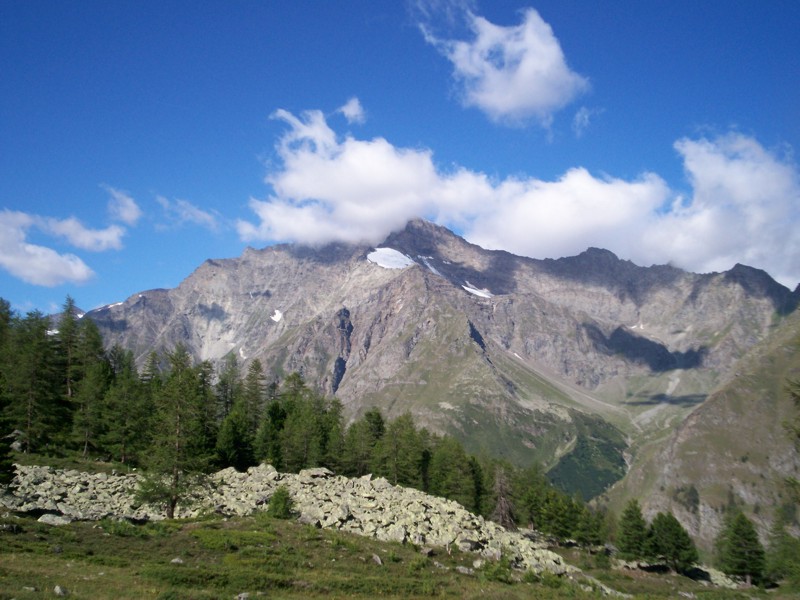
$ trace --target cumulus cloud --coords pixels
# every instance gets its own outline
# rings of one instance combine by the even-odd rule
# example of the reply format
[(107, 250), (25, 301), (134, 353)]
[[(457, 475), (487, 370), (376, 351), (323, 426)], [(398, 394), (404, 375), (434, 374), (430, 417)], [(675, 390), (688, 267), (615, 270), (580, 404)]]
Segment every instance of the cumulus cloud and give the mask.
[(0, 214), (0, 266), (13, 276), (31, 284), (51, 287), (65, 283), (84, 283), (93, 277), (94, 273), (81, 259), (72, 254), (60, 254), (50, 248), (26, 242), (27, 231), (37, 224), (37, 217), (16, 211), (2, 210)]
[(357, 97), (352, 97), (348, 102), (338, 109), (338, 112), (342, 113), (350, 124), (363, 124), (366, 120), (366, 113)]
[(134, 200), (128, 193), (104, 184), (101, 187), (107, 191), (111, 197), (108, 206), (108, 210), (112, 220), (121, 222), (127, 225), (132, 226), (136, 224), (142, 215), (142, 211)]
[(71, 217), (63, 220), (52, 218), (41, 218), (37, 220), (41, 229), (53, 235), (64, 238), (73, 246), (86, 250), (97, 252), (105, 251), (111, 249), (120, 249), (122, 245), (122, 238), (125, 233), (125, 229), (117, 225), (112, 225), (102, 229), (93, 229), (85, 227), (78, 219)]
[(671, 263), (696, 272), (727, 270), (737, 262), (764, 269), (792, 288), (800, 279), (800, 188), (797, 166), (762, 147), (755, 139), (737, 133), (711, 139), (682, 139), (674, 144), (691, 184), (689, 193), (678, 193), (657, 173), (645, 172), (630, 180), (593, 174), (581, 167), (572, 168), (552, 182), (526, 176), (497, 180), (466, 168), (439, 169), (429, 149), (396, 147), (384, 138), (361, 140), (349, 135), (340, 139), (319, 111), (309, 111), (298, 117), (280, 110), (274, 115), (289, 126), (277, 145), (280, 162), (265, 178), (274, 193), (266, 200), (250, 199), (256, 221), (239, 220), (237, 226), (240, 237), (247, 242), (290, 241), (318, 245), (333, 241), (378, 243), (413, 217), (424, 217), (462, 232), (467, 239), (488, 248), (501, 249), (536, 258), (553, 258), (577, 254), (591, 246), (603, 247), (642, 265)]
[(467, 12), (466, 17), (473, 36), (469, 41), (438, 38), (425, 24), (421, 25), (425, 39), (439, 50), (452, 63), (463, 104), (481, 109), (496, 123), (520, 124), (534, 118), (546, 127), (551, 123), (553, 114), (589, 88), (588, 80), (569, 68), (559, 42), (551, 28), (534, 9), (527, 9), (522, 14), (521, 24), (511, 26), (495, 25), (483, 17)]
[(690, 198), (678, 197), (668, 211), (658, 215), (655, 223), (643, 241), (642, 253), (700, 271), (716, 271), (728, 269), (737, 262), (766, 269), (775, 278), (790, 286), (796, 285), (800, 279), (800, 177), (795, 164), (766, 149), (751, 137), (736, 132), (712, 139), (680, 139), (674, 145), (681, 158), (692, 189)]
[(161, 206), (168, 218), (174, 226), (182, 226), (187, 224), (200, 226), (213, 231), (217, 231), (219, 227), (219, 220), (215, 214), (201, 209), (186, 200), (178, 199), (172, 201), (162, 196), (157, 196), (156, 199)]

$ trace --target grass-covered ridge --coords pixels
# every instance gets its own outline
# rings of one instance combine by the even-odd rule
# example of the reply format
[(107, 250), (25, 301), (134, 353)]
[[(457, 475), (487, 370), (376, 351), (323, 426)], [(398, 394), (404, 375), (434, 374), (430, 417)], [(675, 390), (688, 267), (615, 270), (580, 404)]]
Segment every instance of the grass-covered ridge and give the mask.
[[(475, 555), (439, 550), (428, 556), (415, 546), (383, 542), (270, 518), (262, 514), (244, 518), (171, 521), (135, 525), (125, 521), (77, 522), (59, 528), (36, 522), (33, 517), (6, 514), (0, 518), (0, 599), (52, 597), (56, 585), (66, 590), (71, 598), (116, 599), (201, 599), (234, 598), (246, 592), (251, 597), (290, 598), (534, 598), (548, 599), (604, 597), (588, 579), (576, 580), (513, 572), (504, 561), (475, 564)], [(688, 578), (609, 569), (607, 561), (582, 551), (569, 550), (568, 557), (607, 585), (638, 598), (670, 598), (681, 592), (706, 599), (768, 597), (764, 592), (749, 589), (746, 594), (711, 588)]]

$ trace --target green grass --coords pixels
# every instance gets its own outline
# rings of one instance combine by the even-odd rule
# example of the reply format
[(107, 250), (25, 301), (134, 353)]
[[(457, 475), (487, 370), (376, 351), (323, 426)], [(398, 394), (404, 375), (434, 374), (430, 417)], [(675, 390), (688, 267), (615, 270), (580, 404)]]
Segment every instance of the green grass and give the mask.
[[(505, 561), (474, 567), (475, 555), (439, 550), (431, 558), (420, 554), (414, 546), (380, 542), (337, 531), (321, 530), (294, 522), (268, 518), (264, 514), (248, 518), (172, 521), (136, 525), (120, 521), (78, 522), (62, 527), (46, 526), (27, 516), (6, 515), (0, 518), (0, 599), (52, 597), (55, 585), (68, 589), (70, 598), (159, 599), (201, 599), (234, 598), (240, 593), (273, 598), (443, 598), (550, 599), (603, 597), (589, 585), (546, 574), (540, 576), (513, 571)], [(571, 549), (568, 559), (608, 585), (641, 598), (670, 598), (678, 591), (692, 592), (699, 598), (767, 597), (759, 589), (742, 596), (705, 587), (684, 577), (622, 572), (596, 568), (595, 558)], [(459, 574), (457, 567), (475, 568), (472, 574)]]

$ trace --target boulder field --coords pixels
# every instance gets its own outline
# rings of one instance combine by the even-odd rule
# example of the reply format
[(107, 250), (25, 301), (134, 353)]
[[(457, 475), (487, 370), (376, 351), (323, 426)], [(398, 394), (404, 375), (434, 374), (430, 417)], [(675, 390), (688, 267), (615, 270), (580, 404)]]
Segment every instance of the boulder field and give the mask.
[[(418, 490), (393, 485), (383, 478), (348, 478), (335, 475), (326, 468), (306, 469), (297, 474), (281, 473), (269, 465), (262, 464), (243, 473), (230, 468), (213, 474), (177, 507), (176, 517), (187, 518), (212, 513), (224, 516), (244, 516), (266, 508), (272, 495), (279, 486), (285, 486), (292, 498), (299, 522), (322, 528), (335, 529), (380, 540), (473, 552), (488, 560), (508, 559), (513, 566), (520, 569), (564, 575), (579, 571), (545, 546), (532, 531), (509, 531), (497, 524), (469, 512), (456, 502), (432, 496)], [(17, 466), (17, 476), (4, 494), (0, 495), (0, 505), (11, 511), (42, 513), (40, 520), (56, 525), (76, 520), (125, 519), (135, 521), (164, 519), (164, 510), (161, 506), (137, 503), (134, 496), (140, 478), (138, 474), (89, 473), (38, 466)]]

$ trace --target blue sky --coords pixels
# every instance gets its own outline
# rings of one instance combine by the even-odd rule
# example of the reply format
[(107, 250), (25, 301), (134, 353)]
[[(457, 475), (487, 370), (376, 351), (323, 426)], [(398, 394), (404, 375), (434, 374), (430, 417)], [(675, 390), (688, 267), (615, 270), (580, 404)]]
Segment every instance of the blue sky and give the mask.
[(761, 268), (792, 289), (800, 280), (800, 38), (800, 3), (788, 0), (664, 1), (425, 2), (83, 1), (4, 0), (0, 8), (0, 293), (17, 311), (54, 310), (70, 293), (85, 310), (121, 300), (144, 289), (175, 286), (205, 259), (239, 256), (244, 248), (286, 241), (319, 244), (333, 240), (377, 242), (416, 215), (451, 227), (475, 243), (540, 258), (573, 255), (592, 245), (606, 248), (641, 265), (668, 263), (697, 272), (726, 270), (738, 262)]

